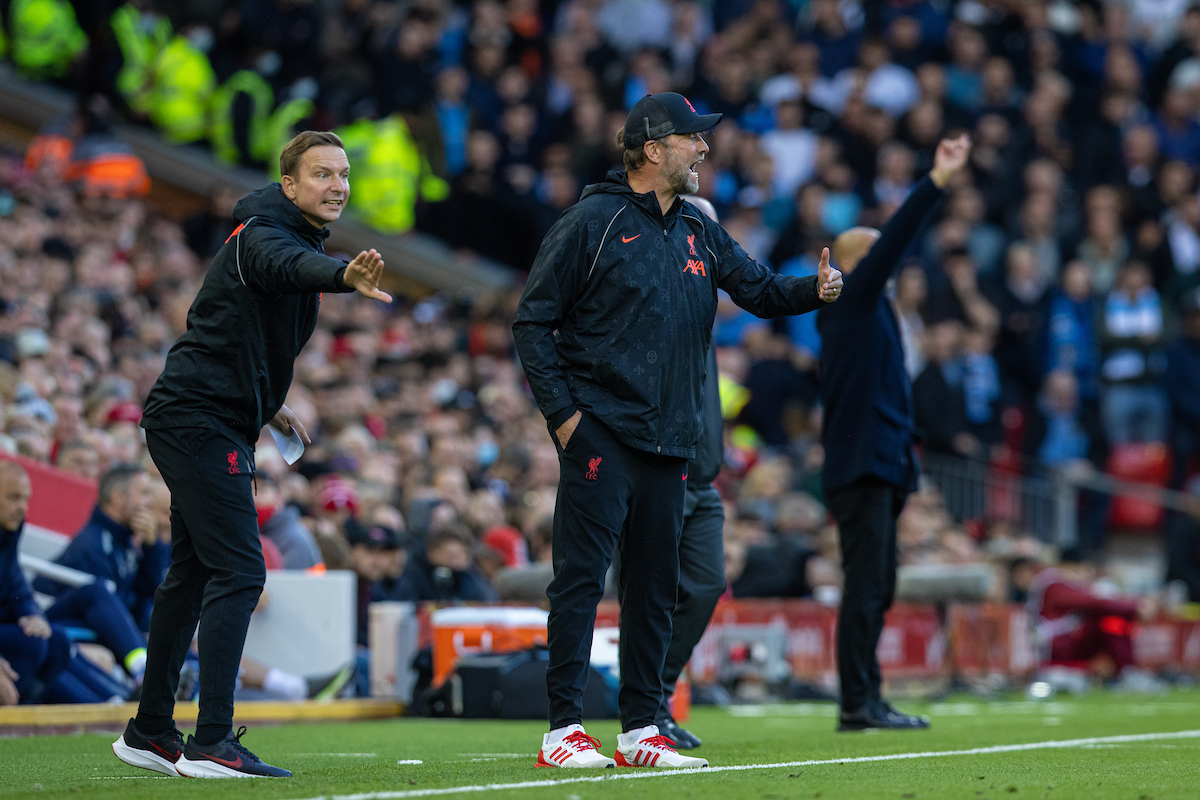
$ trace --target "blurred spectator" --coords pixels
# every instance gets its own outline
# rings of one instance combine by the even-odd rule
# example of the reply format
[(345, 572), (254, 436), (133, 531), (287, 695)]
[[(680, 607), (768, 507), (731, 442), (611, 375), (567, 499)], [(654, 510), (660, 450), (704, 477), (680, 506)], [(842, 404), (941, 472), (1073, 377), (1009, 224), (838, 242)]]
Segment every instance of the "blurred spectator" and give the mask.
[(812, 589), (807, 579), (807, 563), (814, 553), (806, 544), (795, 540), (784, 539), (760, 544), (750, 544), (737, 540), (727, 541), (726, 546), (726, 575), (734, 598), (791, 597), (804, 597), (812, 595)]
[(1058, 370), (1047, 375), (1036, 413), (1031, 419), (1025, 439), (1027, 451), (1036, 456), (1041, 463), (1052, 468), (1102, 469), (1107, 456), (1107, 441), (1094, 406), (1083, 401), (1079, 393), (1078, 381), (1073, 373), (1063, 370)]
[[(68, 626), (89, 628), (95, 631), (99, 642), (113, 651), (121, 664), (134, 680), (140, 680), (145, 669), (146, 641), (142, 632), (148, 629), (155, 591), (164, 578), (170, 562), (169, 527), (161, 532), (152, 506), (153, 488), (150, 478), (139, 466), (118, 466), (101, 476), (97, 503), (90, 520), (74, 537), (55, 563), (96, 576), (96, 582), (78, 587), (64, 586), (47, 577), (38, 578), (34, 583), (38, 591), (55, 596), (55, 602), (47, 611), (47, 618)], [(115, 588), (110, 590), (106, 582), (111, 582)]]
[(415, 555), (401, 576), (394, 599), (417, 601), (449, 601), (484, 602), (497, 599), (496, 592), (472, 563), (472, 552), (476, 544), (469, 532), (461, 527), (453, 526), (431, 533), (426, 540), (425, 552)]
[(9, 461), (0, 461), (0, 590), (0, 705), (16, 705), (18, 701), (36, 702), (48, 684), (52, 682), (66, 669), (71, 653), (71, 643), (62, 627), (51, 626), (42, 614), (18, 562), (18, 541), (24, 526), (31, 491), (29, 479), (23, 468)]
[(791, 196), (814, 176), (816, 166), (818, 138), (814, 132), (803, 127), (803, 108), (798, 99), (781, 101), (775, 109), (775, 127), (761, 136), (761, 148), (772, 160), (774, 175), (771, 187), (776, 196)]
[(530, 562), (524, 565), (508, 566), (498, 572), (493, 582), (500, 601), (513, 601), (543, 603), (547, 601), (546, 589), (553, 578), (552, 553), (553, 517), (546, 517), (536, 526), (529, 540)]
[(904, 267), (898, 275), (894, 300), (905, 356), (905, 368), (910, 380), (915, 379), (924, 368), (926, 361), (921, 341), (924, 335), (925, 327), (921, 314), (927, 295), (927, 280), (923, 269), (918, 265)]
[(86, 441), (80, 439), (67, 442), (59, 447), (57, 461), (57, 466), (64, 471), (96, 482), (101, 476), (101, 466), (98, 452), (94, 446)]
[(1033, 249), (1020, 243), (1009, 246), (1004, 272), (987, 285), (987, 298), (1000, 316), (995, 351), (1006, 403), (1026, 406), (1031, 404), (1039, 388), (1043, 360), (1039, 352), (1045, 323), (1047, 285), (1039, 273)]
[(1157, 615), (1157, 606), (1152, 597), (1104, 597), (1091, 586), (1095, 576), (1090, 567), (1077, 562), (1063, 563), (1057, 568), (1040, 568), (1026, 561), (1017, 561), (1011, 569), (1018, 587), (1028, 581), (1028, 610), (1033, 620), (1041, 668), (1062, 667), (1087, 670), (1092, 659), (1102, 654), (1112, 661), (1118, 688), (1158, 692), (1163, 688), (1161, 682), (1136, 666), (1132, 637), (1133, 623), (1138, 620), (1151, 620)]
[(366, 647), (368, 643), (369, 604), (378, 600), (412, 599), (396, 597), (396, 582), (405, 569), (407, 558), (404, 542), (393, 529), (380, 525), (365, 526), (354, 520), (349, 520), (346, 524), (345, 540), (348, 545), (347, 566), (355, 572), (357, 577), (357, 641), (359, 646)]
[(1102, 354), (1100, 373), (1102, 385), (1102, 406), (1107, 437), (1114, 444), (1136, 441), (1145, 442), (1165, 441), (1168, 407), (1159, 383), (1164, 369), (1162, 348), (1164, 328), (1163, 311), (1159, 295), (1152, 285), (1148, 268), (1143, 262), (1131, 261), (1121, 267), (1114, 286), (1106, 299), (1100, 331)]
[[(1035, 414), (1030, 419), (1025, 437), (1025, 449), (1045, 468), (1083, 476), (1103, 471), (1108, 457), (1108, 441), (1095, 404), (1083, 401), (1079, 394), (1078, 382), (1073, 373), (1060, 370), (1047, 374)], [(1105, 520), (1109, 505), (1107, 496), (1090, 490), (1081, 490), (1079, 494), (1078, 527), (1074, 553), (1088, 555), (1098, 552), (1104, 542)]]
[(972, 431), (966, 412), (966, 397), (964, 387), (965, 365), (962, 359), (963, 324), (956, 319), (948, 319), (930, 325), (926, 332), (924, 349), (928, 364), (912, 384), (914, 423), (924, 436), (924, 446), (931, 451), (972, 457), (980, 455), (980, 442)]
[(1047, 355), (1045, 369), (1050, 372), (1061, 370), (1071, 371), (1076, 377), (1080, 398), (1085, 402), (1095, 402), (1098, 396), (1099, 347), (1097, 333), (1098, 302), (1094, 293), (1090, 270), (1084, 262), (1076, 260), (1067, 263), (1063, 270), (1059, 286), (1051, 290), (1047, 309), (1046, 328)]
[(1002, 434), (999, 406), (1001, 387), (998, 365), (993, 355), (993, 337), (989, 331), (968, 327), (963, 333), (962, 355), (963, 371), (963, 389), (966, 417), (971, 432), (985, 448), (998, 442)]
[(282, 560), (282, 569), (307, 569), (323, 565), (320, 550), (312, 534), (302, 521), (299, 510), (294, 505), (283, 503), (283, 497), (274, 478), (261, 472), (258, 476), (258, 491), (254, 499), (258, 515), (260, 534), (277, 547)]

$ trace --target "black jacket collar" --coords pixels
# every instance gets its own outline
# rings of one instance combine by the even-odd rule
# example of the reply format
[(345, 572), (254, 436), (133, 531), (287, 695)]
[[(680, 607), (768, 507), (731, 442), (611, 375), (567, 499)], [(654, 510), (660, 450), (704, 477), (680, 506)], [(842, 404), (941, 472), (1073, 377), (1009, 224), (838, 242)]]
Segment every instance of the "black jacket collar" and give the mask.
[(581, 195), (581, 200), (595, 194), (603, 193), (624, 196), (657, 219), (670, 220), (680, 213), (684, 204), (682, 197), (677, 195), (674, 202), (665, 215), (663, 214), (656, 194), (653, 190), (645, 193), (638, 193), (630, 187), (626, 170), (614, 169), (609, 171), (603, 181), (586, 186)]
[(300, 209), (283, 194), (281, 184), (276, 182), (248, 194), (237, 203), (233, 215), (241, 224), (253, 217), (267, 218), (284, 227), (291, 229), (303, 238), (310, 240), (317, 246), (321, 245), (331, 232), (326, 228), (317, 228), (306, 219)]

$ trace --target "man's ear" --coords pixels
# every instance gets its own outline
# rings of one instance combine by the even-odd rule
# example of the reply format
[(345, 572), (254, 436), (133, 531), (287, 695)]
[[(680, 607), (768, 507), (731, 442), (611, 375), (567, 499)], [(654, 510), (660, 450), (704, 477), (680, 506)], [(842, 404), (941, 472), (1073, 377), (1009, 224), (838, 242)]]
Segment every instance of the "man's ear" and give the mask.
[(664, 147), (661, 141), (657, 140), (650, 140), (643, 145), (643, 151), (649, 161), (657, 165), (661, 163), (664, 157)]
[(294, 201), (296, 196), (295, 179), (290, 175), (283, 175), (281, 178), (281, 184), (283, 192), (289, 200)]

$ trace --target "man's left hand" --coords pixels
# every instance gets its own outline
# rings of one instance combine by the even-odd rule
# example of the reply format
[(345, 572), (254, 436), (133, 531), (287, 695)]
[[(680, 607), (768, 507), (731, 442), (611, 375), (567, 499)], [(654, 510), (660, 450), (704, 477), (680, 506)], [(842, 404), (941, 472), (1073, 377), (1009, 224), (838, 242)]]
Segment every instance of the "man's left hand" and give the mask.
[(391, 303), (393, 298), (387, 293), (378, 288), (378, 283), (383, 271), (384, 263), (380, 254), (376, 250), (372, 249), (368, 251), (362, 251), (348, 264), (343, 276), (343, 281), (346, 286), (354, 289), (361, 294), (367, 297)]
[(306, 445), (312, 443), (310, 438), (303, 425), (292, 411), (284, 404), (269, 424), (285, 435), (290, 436), (294, 429), (300, 438)]
[(831, 267), (829, 261), (829, 250), (826, 246), (822, 251), (817, 272), (818, 285), (819, 289), (818, 295), (821, 300), (826, 303), (834, 302), (839, 296), (843, 286), (842, 275), (839, 270)]
[(25, 636), (47, 639), (51, 637), (51, 629), (49, 624), (45, 618), (40, 615), (29, 615), (18, 619), (18, 624)]

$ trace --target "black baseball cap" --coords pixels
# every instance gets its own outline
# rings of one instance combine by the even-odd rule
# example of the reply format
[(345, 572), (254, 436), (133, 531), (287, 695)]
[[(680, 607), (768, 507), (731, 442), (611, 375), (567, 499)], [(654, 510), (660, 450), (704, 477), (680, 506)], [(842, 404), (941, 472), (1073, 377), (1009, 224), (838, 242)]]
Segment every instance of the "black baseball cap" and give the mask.
[(390, 527), (379, 525), (365, 526), (353, 518), (349, 518), (344, 525), (347, 541), (352, 546), (361, 545), (373, 550), (395, 550), (400, 549), (406, 545), (404, 538)]
[(649, 141), (660, 139), (671, 134), (683, 134), (700, 133), (711, 129), (719, 123), (723, 115), (719, 113), (703, 115), (697, 113), (691, 103), (681, 95), (672, 91), (645, 96), (635, 104), (628, 115), (625, 127), (624, 147), (628, 150), (636, 150)]

